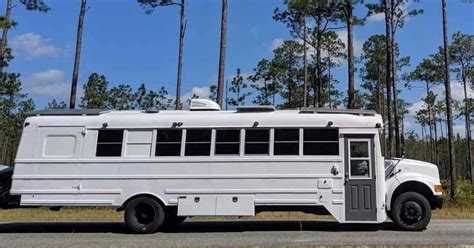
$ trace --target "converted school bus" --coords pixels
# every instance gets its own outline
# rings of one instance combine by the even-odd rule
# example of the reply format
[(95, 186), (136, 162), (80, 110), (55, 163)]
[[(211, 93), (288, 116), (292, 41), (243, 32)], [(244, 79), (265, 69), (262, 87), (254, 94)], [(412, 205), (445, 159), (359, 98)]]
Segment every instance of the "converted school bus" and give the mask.
[(301, 110), (276, 110), (271, 106), (241, 107), (234, 111), (221, 111), (219, 106), (210, 100), (192, 100), (190, 111), (143, 111), (51, 110), (32, 112), (25, 122), (8, 196), (3, 198), (4, 206), (12, 207), (12, 199), (17, 201), (16, 207), (29, 206), (110, 206), (125, 211), (125, 221), (130, 231), (138, 233), (151, 233), (167, 226), (177, 224), (190, 216), (251, 216), (260, 211), (303, 211), (313, 213), (329, 213), (340, 223), (382, 223), (389, 215), (402, 229), (417, 230), (425, 228), (431, 218), (431, 210), (441, 206), (441, 188), (437, 166), (428, 163), (404, 159), (385, 160), (381, 153), (379, 132), (383, 124), (381, 116), (371, 111), (343, 111), (305, 108)]

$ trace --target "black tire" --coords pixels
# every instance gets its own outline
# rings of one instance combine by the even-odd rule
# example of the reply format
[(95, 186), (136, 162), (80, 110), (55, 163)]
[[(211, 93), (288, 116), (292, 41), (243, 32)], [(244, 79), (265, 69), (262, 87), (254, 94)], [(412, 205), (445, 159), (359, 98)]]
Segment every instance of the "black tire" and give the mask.
[(184, 222), (187, 217), (185, 216), (178, 216), (177, 213), (177, 208), (175, 207), (171, 207), (166, 210), (166, 217), (164, 225), (165, 225), (165, 228), (172, 228), (177, 226), (183, 222)]
[(431, 207), (427, 199), (422, 195), (418, 193), (414, 192), (407, 192), (400, 195), (395, 199), (394, 204), (392, 209), (393, 217), (394, 222), (401, 228), (405, 230), (412, 231), (419, 231), (425, 229), (429, 223), (431, 218)]
[(393, 222), (394, 222), (393, 215), (391, 210), (387, 210), (386, 213), (388, 218)]
[(132, 233), (143, 234), (147, 234), (156, 232), (160, 227), (162, 227), (165, 221), (165, 213), (163, 208), (160, 203), (153, 199), (149, 197), (139, 197), (130, 201), (127, 205), (125, 209), (124, 219), (127, 227)]

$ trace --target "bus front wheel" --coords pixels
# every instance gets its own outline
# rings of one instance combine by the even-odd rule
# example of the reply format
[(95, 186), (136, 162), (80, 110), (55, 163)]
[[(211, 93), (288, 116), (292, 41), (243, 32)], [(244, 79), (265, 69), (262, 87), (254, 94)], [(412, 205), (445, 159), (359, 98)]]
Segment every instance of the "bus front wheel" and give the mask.
[(165, 213), (163, 208), (160, 203), (153, 199), (149, 197), (137, 197), (129, 202), (126, 207), (124, 217), (126, 226), (131, 232), (141, 234), (147, 234), (156, 232), (161, 226), (162, 228), (165, 218)]
[(396, 198), (392, 209), (393, 219), (396, 224), (400, 227), (405, 230), (414, 231), (418, 231), (423, 230), (427, 226), (430, 221), (431, 217), (431, 207), (427, 199), (422, 195), (418, 193), (414, 192), (406, 192), (401, 194)]

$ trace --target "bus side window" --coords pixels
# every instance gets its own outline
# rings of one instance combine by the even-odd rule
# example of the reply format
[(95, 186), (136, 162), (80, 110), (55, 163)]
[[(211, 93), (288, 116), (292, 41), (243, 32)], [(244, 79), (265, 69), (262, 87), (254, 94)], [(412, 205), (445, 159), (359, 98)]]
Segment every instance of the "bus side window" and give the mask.
[(210, 156), (211, 141), (212, 131), (211, 129), (187, 129), (186, 133), (186, 137), (185, 156)]
[(181, 148), (182, 130), (157, 130), (156, 148), (155, 155), (156, 156), (180, 156)]
[(239, 155), (240, 149), (240, 130), (216, 130), (215, 152), (216, 155)]
[(98, 135), (96, 151), (96, 157), (120, 157), (122, 150), (123, 136), (124, 130), (99, 130)]
[(275, 129), (274, 144), (274, 155), (299, 155), (299, 129)]
[(339, 144), (338, 129), (330, 128), (321, 128), (317, 129), (307, 128), (302, 131), (304, 132), (303, 155), (339, 155)]
[(269, 131), (268, 129), (264, 129), (252, 130), (247, 129), (246, 131), (245, 129), (245, 154), (248, 155), (269, 155), (269, 142), (270, 138)]

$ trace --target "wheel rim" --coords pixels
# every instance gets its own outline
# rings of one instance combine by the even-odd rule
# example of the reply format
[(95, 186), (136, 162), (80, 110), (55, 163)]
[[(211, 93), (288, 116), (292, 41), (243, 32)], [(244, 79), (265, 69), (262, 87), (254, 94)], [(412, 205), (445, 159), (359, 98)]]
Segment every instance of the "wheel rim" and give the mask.
[(144, 203), (139, 203), (135, 208), (135, 216), (136, 220), (139, 224), (146, 225), (147, 225), (153, 222), (155, 218), (156, 214), (155, 209), (152, 205)]
[(401, 210), (400, 215), (401, 219), (405, 224), (412, 225), (417, 223), (423, 219), (424, 213), (422, 206), (418, 202), (411, 200), (404, 202)]

